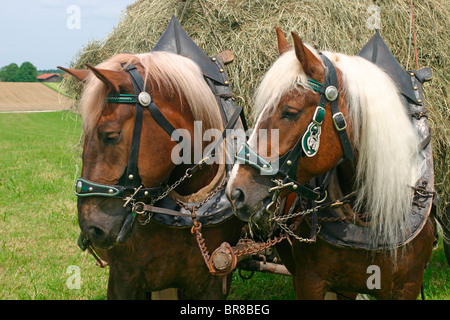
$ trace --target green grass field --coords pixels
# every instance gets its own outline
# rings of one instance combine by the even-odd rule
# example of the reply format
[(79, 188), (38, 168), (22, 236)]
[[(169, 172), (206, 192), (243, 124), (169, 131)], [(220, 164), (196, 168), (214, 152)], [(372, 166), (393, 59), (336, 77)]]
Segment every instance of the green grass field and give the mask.
[[(0, 268), (0, 299), (104, 299), (107, 280), (107, 271), (94, 266), (90, 256), (81, 253), (76, 244), (79, 228), (77, 223), (76, 202), (72, 187), (80, 166), (78, 143), (81, 131), (80, 122), (76, 115), (66, 112), (50, 112), (52, 113), (0, 114)], [(80, 268), (82, 282), (80, 290), (67, 288), (66, 283), (71, 274), (65, 273), (72, 264)]]
[[(0, 114), (0, 299), (24, 299), (28, 300), (61, 299), (106, 299), (108, 270), (97, 267), (92, 257), (78, 248), (76, 242), (79, 232), (76, 208), (76, 198), (73, 192), (73, 185), (80, 172), (80, 146), (81, 124), (78, 115), (67, 112)], [(229, 299), (295, 299), (290, 277), (267, 274), (256, 274), (249, 280), (242, 280), (235, 272)], [(435, 251), (425, 275), (425, 292), (427, 299), (450, 300), (450, 272), (441, 245)], [(80, 289), (69, 289), (66, 282), (72, 278), (71, 267), (75, 265), (81, 276)]]

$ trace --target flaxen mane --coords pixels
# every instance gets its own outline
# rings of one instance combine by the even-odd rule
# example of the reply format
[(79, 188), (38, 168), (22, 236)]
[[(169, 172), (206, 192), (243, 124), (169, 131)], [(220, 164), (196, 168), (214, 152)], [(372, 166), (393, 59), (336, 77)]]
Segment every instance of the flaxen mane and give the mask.
[[(141, 64), (144, 68), (146, 74), (144, 78), (147, 84), (149, 77), (156, 82), (156, 88), (149, 88), (150, 93), (154, 90), (161, 88), (175, 92), (180, 96), (184, 96), (189, 105), (183, 107), (189, 107), (195, 119), (203, 122), (203, 128), (213, 128), (222, 129), (222, 124), (220, 114), (216, 100), (210, 89), (204, 80), (200, 68), (190, 59), (171, 53), (159, 51), (142, 54), (119, 54), (97, 65), (98, 68), (118, 71), (124, 69), (129, 64)], [(87, 78), (83, 93), (80, 102), (80, 111), (83, 121), (84, 132), (90, 132), (95, 126), (106, 105), (106, 99), (107, 89), (103, 82), (98, 79), (92, 72)]]

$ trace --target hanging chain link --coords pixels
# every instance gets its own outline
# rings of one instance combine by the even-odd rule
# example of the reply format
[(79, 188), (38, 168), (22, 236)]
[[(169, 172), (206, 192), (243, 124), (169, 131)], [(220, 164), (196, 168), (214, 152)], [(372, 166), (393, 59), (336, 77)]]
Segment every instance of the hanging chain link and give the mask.
[[(298, 225), (299, 224), (294, 224), (289, 226), (284, 222), (295, 217), (303, 217), (319, 210), (315, 208), (309, 209), (295, 213), (293, 213), (294, 209), (294, 205), (290, 208), (288, 214), (284, 215), (281, 215), (280, 210), (280, 206), (281, 200), (279, 196), (282, 188), (286, 187), (286, 185), (283, 185), (281, 181), (277, 182), (278, 186), (275, 190), (274, 195), (271, 202), (276, 204), (273, 212), (273, 216), (269, 218), (269, 221), (275, 222), (277, 226), (281, 228), (285, 232), (284, 237), (290, 236), (294, 238), (298, 241), (302, 243), (314, 243), (316, 240), (316, 235), (312, 238), (304, 238), (294, 233)], [(319, 227), (316, 234), (320, 231)]]
[[(191, 213), (193, 222), (191, 233), (195, 235), (196, 241), (206, 265), (211, 274), (218, 275), (223, 275), (233, 271), (236, 266), (237, 257), (255, 255), (265, 251), (286, 239), (290, 236), (302, 243), (312, 243), (316, 241), (316, 235), (312, 238), (303, 238), (294, 233), (298, 225), (297, 223), (287, 227), (286, 221), (293, 218), (298, 217), (302, 218), (314, 212), (330, 207), (337, 207), (344, 204), (344, 200), (353, 195), (353, 193), (331, 203), (293, 213), (295, 207), (291, 207), (286, 215), (281, 215), (280, 210), (281, 198), (279, 197), (282, 189), (291, 185), (285, 184), (280, 180), (276, 179), (272, 180), (277, 185), (269, 190), (273, 192), (272, 201), (264, 208), (269, 215), (269, 220), (274, 222), (280, 227), (283, 232), (280, 236), (276, 236), (262, 243), (258, 243), (253, 241), (245, 241), (246, 245), (242, 248), (227, 246), (230, 255), (231, 263), (228, 269), (219, 271), (215, 269), (212, 257), (217, 250), (210, 255), (202, 233), (202, 224), (197, 220), (196, 211), (207, 202), (210, 201), (226, 184), (229, 178), (225, 178), (213, 191), (209, 192), (202, 201), (195, 205), (190, 205), (178, 199), (174, 199), (178, 205)], [(151, 206), (166, 197), (185, 180), (193, 176), (188, 168), (183, 176), (169, 187), (159, 196), (151, 201)], [(153, 214), (152, 212), (141, 211), (137, 210), (133, 196), (127, 199), (127, 204), (131, 201), (135, 213), (147, 217), (144, 221), (139, 220), (140, 225), (145, 225), (149, 223)], [(316, 234), (321, 230), (319, 226)], [(342, 221), (343, 218), (336, 218)], [(274, 208), (271, 212), (272, 205)]]
[(189, 204), (182, 201), (178, 199), (174, 199), (176, 203), (186, 210), (192, 212), (194, 212), (204, 205), (204, 204), (212, 199), (217, 193), (221, 191), (228, 181), (228, 177), (226, 177), (222, 182), (221, 184), (216, 187), (213, 191), (209, 192), (205, 198), (202, 201), (195, 205), (191, 206)]
[[(176, 181), (170, 186), (159, 196), (155, 198), (153, 198), (150, 204), (152, 206), (157, 202), (168, 196), (170, 192), (174, 190), (176, 188), (185, 180), (192, 177), (192, 174), (190, 173), (190, 169), (187, 169), (185, 173), (180, 179)], [(141, 225), (147, 225), (150, 221), (153, 215), (153, 213), (144, 211), (137, 210), (137, 204), (134, 200), (132, 203), (132, 211), (138, 215), (140, 215), (144, 217), (147, 216), (147, 218), (143, 221), (139, 219), (138, 220)]]
[(180, 185), (185, 179), (193, 177), (192, 176), (192, 174), (191, 174), (189, 169), (187, 169), (184, 175), (180, 179), (175, 182), (169, 187), (159, 196), (156, 198), (152, 199), (151, 203), (149, 204), (153, 205), (158, 201), (163, 199), (164, 198), (172, 191)]

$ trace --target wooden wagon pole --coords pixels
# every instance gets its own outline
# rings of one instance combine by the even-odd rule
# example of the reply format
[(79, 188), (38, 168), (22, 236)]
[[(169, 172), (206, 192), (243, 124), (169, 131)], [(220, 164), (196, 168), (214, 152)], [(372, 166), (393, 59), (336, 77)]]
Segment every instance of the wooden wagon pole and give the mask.
[(287, 276), (292, 276), (285, 266), (281, 264), (263, 261), (255, 260), (251, 258), (239, 262), (241, 263), (238, 264), (239, 269), (247, 271), (261, 272), (265, 273), (269, 273)]

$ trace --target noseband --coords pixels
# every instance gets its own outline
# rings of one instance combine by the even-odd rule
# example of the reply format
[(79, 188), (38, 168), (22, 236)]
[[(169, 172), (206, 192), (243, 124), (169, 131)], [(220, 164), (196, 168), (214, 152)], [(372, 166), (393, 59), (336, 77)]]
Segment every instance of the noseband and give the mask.
[[(344, 116), (339, 110), (338, 101), (339, 91), (336, 70), (331, 61), (325, 56), (321, 54), (321, 57), (326, 67), (323, 84), (308, 78), (308, 83), (314, 91), (320, 94), (320, 98), (319, 103), (311, 120), (305, 129), (301, 136), (292, 149), (272, 163), (260, 156), (246, 143), (244, 143), (234, 158), (244, 163), (248, 164), (260, 170), (262, 174), (269, 176), (273, 181), (277, 182), (277, 186), (269, 189), (270, 192), (284, 188), (287, 188), (303, 197), (311, 200), (318, 201), (323, 197), (324, 190), (321, 188), (312, 189), (297, 182), (297, 172), (298, 162), (303, 156), (312, 157), (317, 153), (320, 142), (321, 128), (325, 115), (325, 104), (329, 102), (331, 106), (332, 117), (335, 129), (339, 136), (344, 159), (353, 159), (353, 150), (346, 129), (347, 125)], [(282, 176), (282, 181), (276, 178)]]
[(142, 77), (133, 64), (130, 64), (125, 70), (130, 76), (134, 89), (134, 95), (124, 94), (119, 94), (109, 95), (107, 99), (107, 103), (134, 104), (136, 108), (134, 126), (130, 150), (128, 159), (128, 163), (123, 173), (119, 179), (117, 185), (105, 185), (92, 182), (82, 178), (77, 178), (75, 194), (79, 197), (87, 197), (96, 196), (125, 199), (127, 204), (134, 198), (144, 201), (157, 197), (163, 193), (165, 184), (152, 188), (145, 188), (142, 184), (137, 165), (138, 159), (143, 118), (144, 109), (148, 109), (156, 121), (170, 136), (176, 130), (160, 111), (153, 101), (152, 97), (149, 93)]

